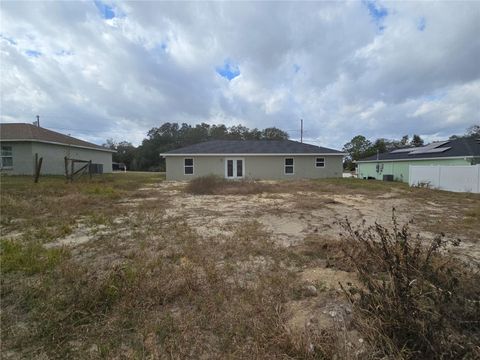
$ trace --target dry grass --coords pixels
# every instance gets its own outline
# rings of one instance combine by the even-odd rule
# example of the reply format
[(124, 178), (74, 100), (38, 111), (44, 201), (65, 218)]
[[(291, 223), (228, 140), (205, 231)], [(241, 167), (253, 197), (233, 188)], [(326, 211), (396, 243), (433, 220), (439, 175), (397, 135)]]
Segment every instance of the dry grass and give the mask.
[(297, 196), (295, 199), (295, 207), (301, 210), (314, 210), (323, 208), (327, 205), (336, 204), (339, 202), (335, 201), (332, 197), (326, 198), (322, 198), (302, 196)]
[[(273, 246), (268, 237), (256, 223), (246, 223), (230, 238), (200, 242), (186, 224), (176, 223), (167, 225), (164, 237), (140, 250), (120, 265), (107, 267), (102, 273), (71, 258), (65, 258), (34, 279), (31, 272), (25, 272), (23, 267), (8, 267), (2, 277), (4, 297), (3, 305), (11, 310), (3, 314), (2, 338), (5, 346), (27, 357), (44, 355), (61, 358), (72, 356), (120, 356), (125, 353), (127, 357), (163, 356), (223, 358), (231, 356), (238, 358), (269, 358), (284, 357), (307, 358), (330, 357), (334, 350), (332, 339), (335, 334), (317, 329), (298, 336), (285, 330), (289, 314), (284, 306), (288, 300), (298, 296), (299, 290), (295, 287), (297, 275), (282, 264), (288, 260), (284, 251)], [(16, 282), (18, 275), (32, 280), (27, 287)], [(19, 330), (18, 317), (28, 324), (28, 329)], [(152, 256), (152, 251), (157, 246), (157, 253), (164, 256)], [(312, 347), (312, 341), (319, 341), (317, 347)], [(28, 313), (22, 313), (25, 308), (29, 309)], [(320, 338), (329, 342), (321, 343)]]
[[(337, 291), (323, 286), (322, 282), (306, 283), (302, 275), (307, 269), (318, 268), (351, 271), (356, 265), (342, 250), (342, 243), (334, 231), (327, 236), (323, 230), (327, 224), (334, 227), (332, 213), (339, 217), (353, 205), (336, 202), (339, 194), (363, 195), (367, 200), (390, 194), (407, 200), (422, 213), (421, 202), (434, 201), (450, 209), (441, 216), (456, 215), (477, 220), (478, 198), (421, 189), (410, 189), (404, 185), (348, 179), (268, 183), (251, 181), (227, 182), (215, 178), (189, 183), (186, 194), (180, 184), (160, 190), (162, 178), (154, 174), (117, 174), (67, 185), (62, 178), (43, 178), (35, 187), (30, 178), (2, 177), (1, 302), (2, 358), (202, 358), (329, 359), (333, 358), (360, 359), (375, 355), (369, 347), (351, 343), (354, 330), (348, 316), (340, 323), (309, 322), (308, 326), (293, 329), (289, 324), (295, 314), (291, 303), (304, 305), (315, 314), (323, 304), (341, 300)], [(275, 230), (267, 231), (260, 221), (261, 215), (275, 216), (277, 207), (280, 218), (307, 217), (316, 210), (320, 215), (312, 220), (317, 230), (304, 235), (301, 242), (288, 248), (279, 244)], [(224, 221), (228, 207), (215, 211), (223, 198), (235, 202), (234, 222), (218, 222), (227, 229), (202, 236), (194, 224), (195, 218), (208, 226), (207, 216)], [(89, 240), (81, 244), (51, 247), (61, 239), (77, 234), (81, 230), (88, 231)], [(259, 206), (251, 215), (237, 212), (241, 200), (249, 207), (249, 197)], [(473, 225), (466, 225), (460, 234), (467, 236), (477, 231)], [(306, 291), (307, 284), (316, 286), (318, 295)], [(218, 195), (213, 197), (192, 195), (197, 193)], [(429, 225), (428, 221), (420, 218), (420, 226)]]
[(439, 235), (429, 242), (412, 235), (407, 224), (399, 226), (394, 213), (391, 229), (378, 225), (364, 228), (354, 228), (348, 220), (344, 222), (345, 234), (344, 251), (354, 266), (361, 285), (344, 291), (354, 306), (356, 326), (368, 340), (379, 355), (405, 359), (472, 358), (480, 358), (480, 308), (479, 304), (480, 292), (480, 266), (461, 262), (446, 251), (448, 242), (443, 235)]
[(246, 179), (238, 180), (228, 180), (218, 176), (212, 175), (207, 176), (202, 176), (189, 181), (185, 191), (190, 194), (197, 195), (245, 195), (258, 194), (267, 192), (275, 192), (274, 187), (270, 184), (264, 182)]
[(213, 175), (208, 175), (210, 176), (198, 177), (190, 181), (185, 189), (185, 192), (196, 195), (242, 195), (257, 194), (267, 192), (274, 192), (274, 187), (271, 185), (263, 182), (252, 180), (237, 180), (233, 181)]

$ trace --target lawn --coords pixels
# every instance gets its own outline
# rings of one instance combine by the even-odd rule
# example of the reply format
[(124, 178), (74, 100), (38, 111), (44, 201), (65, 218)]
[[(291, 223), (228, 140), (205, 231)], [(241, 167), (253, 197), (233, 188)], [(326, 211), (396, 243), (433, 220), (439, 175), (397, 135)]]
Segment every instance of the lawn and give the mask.
[[(480, 258), (480, 196), (411, 188), (404, 184), (350, 179), (336, 179), (284, 182), (203, 182), (196, 184), (166, 182), (162, 176), (154, 173), (124, 173), (98, 176), (68, 184), (63, 177), (42, 177), (37, 185), (29, 177), (1, 176), (1, 316), (2, 358), (246, 358), (333, 358), (381, 358), (382, 353), (374, 342), (359, 324), (355, 307), (344, 290), (352, 286), (361, 286), (355, 263), (342, 249), (348, 229), (346, 219), (354, 226), (381, 224), (391, 228), (392, 207), (400, 224), (412, 221), (409, 229), (427, 242), (443, 231), (447, 240), (461, 239), (461, 245), (450, 248), (454, 258), (476, 264)], [(456, 341), (473, 354), (470, 345), (478, 334), (478, 323), (469, 333), (461, 333)], [(477, 277), (468, 277), (471, 288), (480, 288)]]

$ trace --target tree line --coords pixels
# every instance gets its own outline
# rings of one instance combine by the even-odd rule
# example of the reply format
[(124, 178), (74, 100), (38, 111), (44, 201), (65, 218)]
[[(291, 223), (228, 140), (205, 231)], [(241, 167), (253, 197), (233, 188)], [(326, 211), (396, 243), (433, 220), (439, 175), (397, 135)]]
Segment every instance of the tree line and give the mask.
[[(355, 165), (354, 161), (369, 157), (378, 153), (382, 153), (389, 152), (393, 150), (401, 148), (422, 146), (426, 144), (423, 139), (415, 133), (411, 138), (407, 135), (405, 135), (399, 140), (391, 140), (383, 138), (379, 138), (373, 141), (369, 140), (363, 135), (358, 135), (352, 138), (349, 142), (344, 145), (343, 150), (347, 155), (344, 161), (344, 168), (348, 170), (355, 170)], [(480, 125), (471, 125), (463, 135), (454, 135), (450, 136), (449, 140), (452, 140), (465, 137), (480, 137)]]
[[(228, 127), (222, 124), (214, 125), (203, 123), (193, 126), (185, 123), (181, 124), (167, 122), (148, 131), (147, 136), (137, 148), (127, 141), (117, 142), (110, 138), (103, 146), (117, 151), (113, 155), (113, 161), (126, 164), (128, 170), (147, 171), (165, 171), (165, 160), (160, 158), (158, 154), (208, 140), (259, 140), (263, 139), (278, 140), (285, 140), (289, 138), (288, 134), (283, 130), (273, 127), (262, 129), (250, 129), (241, 125)], [(343, 146), (343, 150), (347, 155), (344, 162), (344, 168), (348, 170), (354, 170), (355, 166), (354, 161), (380, 153), (384, 153), (400, 148), (422, 146), (426, 143), (419, 135), (415, 134), (410, 138), (408, 134), (398, 140), (381, 138), (370, 140), (362, 135), (357, 135)], [(452, 140), (463, 137), (480, 137), (480, 125), (471, 125), (463, 135), (453, 135), (448, 139)]]
[(263, 129), (250, 129), (244, 126), (240, 125), (228, 127), (222, 124), (214, 125), (203, 123), (193, 126), (185, 123), (181, 124), (167, 122), (158, 127), (155, 127), (148, 131), (147, 136), (137, 148), (129, 142), (123, 141), (117, 142), (112, 139), (108, 139), (104, 146), (117, 152), (113, 154), (113, 161), (125, 164), (128, 170), (147, 171), (165, 171), (165, 160), (160, 158), (158, 154), (193, 144), (210, 140), (259, 140), (263, 139), (276, 140), (287, 140), (289, 137), (286, 132), (274, 127), (270, 127)]

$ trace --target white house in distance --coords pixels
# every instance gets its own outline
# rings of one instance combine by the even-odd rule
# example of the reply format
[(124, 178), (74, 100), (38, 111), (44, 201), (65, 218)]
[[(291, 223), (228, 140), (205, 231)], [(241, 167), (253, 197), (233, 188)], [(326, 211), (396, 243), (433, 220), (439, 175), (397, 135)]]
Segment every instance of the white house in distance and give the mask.
[(343, 168), (342, 164), (344, 153), (336, 150), (288, 140), (215, 140), (196, 144), (173, 150), (160, 155), (166, 158), (166, 180), (188, 180), (198, 176), (215, 175), (231, 179), (239, 179), (243, 178), (269, 180), (282, 180), (308, 178), (321, 178), (342, 177)]
[(41, 175), (65, 175), (65, 157), (79, 160), (90, 161), (98, 173), (108, 173), (112, 172), (112, 153), (115, 151), (69, 136), (34, 125), (26, 123), (4, 123), (0, 125), (0, 140), (1, 148), (0, 169), (2, 173), (14, 175), (33, 175), (35, 164), (35, 154), (44, 159), (43, 160), (41, 171)]

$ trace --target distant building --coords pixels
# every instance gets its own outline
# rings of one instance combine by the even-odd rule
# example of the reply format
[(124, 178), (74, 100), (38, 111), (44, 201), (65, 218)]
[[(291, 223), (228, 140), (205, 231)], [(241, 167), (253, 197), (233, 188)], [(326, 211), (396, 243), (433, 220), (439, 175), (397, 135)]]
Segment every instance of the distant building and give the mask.
[(43, 158), (41, 174), (50, 175), (61, 175), (65, 174), (65, 157), (79, 160), (92, 161), (92, 168), (97, 172), (104, 173), (108, 173), (112, 172), (112, 153), (115, 151), (69, 136), (30, 124), (22, 123), (5, 123), (0, 125), (0, 141), (1, 147), (0, 172), (15, 175), (34, 175), (35, 154)]
[(387, 153), (383, 153), (363, 159), (357, 161), (357, 173), (359, 178), (363, 179), (372, 178), (382, 180), (385, 176), (396, 181), (409, 182), (409, 165), (444, 165), (448, 166), (463, 165), (471, 165), (480, 164), (480, 139), (476, 138), (460, 138), (454, 140), (435, 142), (426, 146), (397, 149)]
[(188, 180), (198, 176), (215, 175), (230, 179), (260, 179), (281, 180), (309, 178), (323, 178), (342, 177), (343, 168), (342, 164), (344, 153), (336, 150), (288, 140), (215, 140), (196, 144), (167, 152), (160, 155), (166, 157), (166, 180)]

